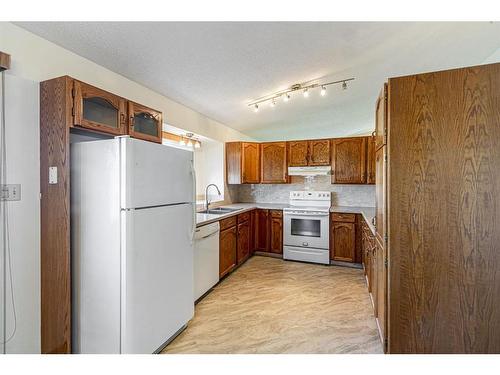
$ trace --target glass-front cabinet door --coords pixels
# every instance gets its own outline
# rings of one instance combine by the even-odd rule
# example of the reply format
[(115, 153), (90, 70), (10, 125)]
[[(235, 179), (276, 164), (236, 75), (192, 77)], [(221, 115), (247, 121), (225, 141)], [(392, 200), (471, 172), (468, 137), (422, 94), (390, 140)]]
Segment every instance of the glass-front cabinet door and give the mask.
[(121, 135), (126, 134), (126, 100), (110, 93), (90, 85), (75, 80), (73, 89), (74, 105), (74, 125), (80, 127), (104, 132), (116, 135)]
[(154, 142), (161, 143), (162, 141), (162, 113), (136, 103), (128, 101), (129, 133), (132, 137)]

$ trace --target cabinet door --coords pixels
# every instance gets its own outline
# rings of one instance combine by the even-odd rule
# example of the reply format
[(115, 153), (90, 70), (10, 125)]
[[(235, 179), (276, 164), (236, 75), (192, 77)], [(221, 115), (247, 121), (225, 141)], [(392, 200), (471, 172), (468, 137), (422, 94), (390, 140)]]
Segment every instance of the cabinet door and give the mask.
[(261, 143), (261, 183), (287, 183), (288, 180), (287, 175), (287, 171), (286, 142), (270, 142), (270, 143)]
[(330, 139), (324, 140), (313, 140), (309, 141), (309, 166), (326, 166), (330, 165)]
[(331, 233), (331, 237), (333, 253), (332, 259), (337, 261), (354, 262), (355, 258), (355, 223), (333, 222), (331, 226), (332, 230)]
[(73, 90), (74, 104), (74, 125), (85, 128), (115, 135), (121, 135), (126, 134), (126, 101), (122, 98), (105, 91), (79, 81), (75, 80)]
[(256, 212), (256, 242), (255, 247), (256, 245), (256, 250), (265, 252), (269, 251), (269, 233), (268, 226), (269, 210), (259, 209)]
[(237, 227), (233, 226), (220, 232), (219, 257), (219, 277), (222, 277), (228, 273), (236, 266), (237, 256)]
[(372, 246), (371, 253), (371, 290), (372, 300), (374, 308), (374, 316), (377, 317), (378, 311), (378, 275), (379, 277), (378, 268), (378, 254), (379, 250), (376, 245), (376, 241), (372, 241), (371, 246)]
[(376, 171), (375, 164), (376, 151), (375, 146), (375, 139), (377, 139), (373, 136), (371, 137), (367, 137), (367, 184), (375, 184), (375, 175)]
[(358, 137), (354, 138), (350, 138), (332, 139), (332, 183), (345, 184), (361, 184), (366, 182), (366, 137)]
[(248, 143), (242, 142), (241, 149), (241, 172), (242, 174), (241, 179), (242, 183), (247, 183), (251, 184), (260, 182), (260, 148), (258, 143)]
[(287, 141), (288, 146), (289, 158), (288, 166), (294, 167), (307, 166), (309, 159), (309, 141)]
[(384, 84), (384, 86), (380, 93), (376, 103), (376, 115), (375, 138), (375, 149), (377, 150), (381, 147), (386, 144), (387, 118), (387, 84)]
[(381, 244), (377, 241), (375, 241), (376, 250), (377, 256), (377, 282), (376, 286), (373, 286), (377, 288), (377, 300), (376, 304), (377, 316), (378, 324), (382, 341), (386, 338), (386, 319), (387, 281), (387, 269), (385, 265), (385, 260), (386, 256), (385, 251)]
[(250, 228), (249, 241), (249, 249), (251, 255), (255, 250), (255, 240), (256, 216), (256, 212), (257, 211), (253, 210), (250, 213), (250, 219), (249, 224)]
[(162, 113), (139, 104), (128, 101), (129, 133), (132, 137), (149, 141), (160, 143), (162, 142)]
[(237, 240), (238, 244), (237, 247), (237, 265), (241, 264), (249, 257), (250, 253), (250, 225), (249, 221), (246, 221), (238, 225), (238, 236)]
[(376, 237), (380, 243), (384, 244), (385, 240), (384, 240), (386, 228), (385, 214), (386, 196), (385, 182), (386, 180), (386, 168), (385, 157), (386, 147), (382, 147), (376, 151), (375, 160), (375, 174), (376, 184), (375, 188), (376, 198), (376, 217), (375, 221)]
[(271, 211), (270, 226), (269, 231), (270, 229), (270, 252), (278, 254), (283, 254), (283, 222), (282, 215), (281, 211)]

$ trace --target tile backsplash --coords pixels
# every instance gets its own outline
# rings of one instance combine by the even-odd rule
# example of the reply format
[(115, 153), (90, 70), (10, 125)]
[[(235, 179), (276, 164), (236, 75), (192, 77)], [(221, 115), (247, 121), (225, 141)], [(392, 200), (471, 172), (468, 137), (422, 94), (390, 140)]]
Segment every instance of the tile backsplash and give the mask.
[(291, 184), (271, 184), (237, 185), (229, 185), (229, 193), (232, 202), (237, 202), (248, 203), (252, 202), (267, 203), (287, 203), (289, 199), (289, 192), (295, 190), (331, 191), (333, 205), (342, 206), (375, 207), (375, 185), (351, 185), (331, 184), (330, 176), (317, 176), (311, 182), (305, 181), (304, 177), (293, 177)]

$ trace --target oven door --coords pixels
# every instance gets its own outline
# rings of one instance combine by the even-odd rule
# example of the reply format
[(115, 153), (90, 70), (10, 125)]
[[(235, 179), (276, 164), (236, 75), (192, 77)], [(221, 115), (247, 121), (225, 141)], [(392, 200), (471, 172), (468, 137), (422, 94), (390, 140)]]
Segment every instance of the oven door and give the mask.
[(284, 244), (289, 246), (304, 247), (323, 249), (329, 249), (329, 213), (304, 213), (293, 211), (293, 212), (284, 212)]

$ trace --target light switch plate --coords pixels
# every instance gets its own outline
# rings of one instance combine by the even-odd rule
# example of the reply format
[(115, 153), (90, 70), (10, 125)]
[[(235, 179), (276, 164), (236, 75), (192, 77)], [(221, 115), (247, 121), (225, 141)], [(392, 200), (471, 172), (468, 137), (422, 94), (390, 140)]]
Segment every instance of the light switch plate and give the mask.
[(20, 201), (21, 199), (21, 185), (19, 184), (2, 184), (1, 187), (0, 196), (1, 200), (8, 201)]
[(58, 180), (58, 174), (57, 176), (58, 170), (57, 172), (57, 167), (49, 167), (49, 184), (57, 184)]

